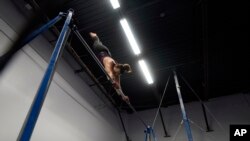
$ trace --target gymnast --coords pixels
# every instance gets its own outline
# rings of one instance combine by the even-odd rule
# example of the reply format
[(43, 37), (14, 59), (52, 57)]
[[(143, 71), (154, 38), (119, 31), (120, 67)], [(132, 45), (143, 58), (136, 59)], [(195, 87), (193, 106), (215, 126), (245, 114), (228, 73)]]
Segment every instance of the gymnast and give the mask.
[(90, 36), (94, 42), (92, 47), (97, 57), (105, 68), (105, 70), (112, 80), (113, 87), (115, 88), (119, 95), (121, 95), (123, 100), (127, 102), (129, 101), (129, 97), (119, 93), (122, 92), (122, 91), (120, 83), (120, 75), (124, 73), (131, 73), (132, 71), (132, 70), (129, 64), (120, 64), (118, 63), (113, 59), (109, 50), (105, 45), (103, 45), (96, 33), (90, 32)]

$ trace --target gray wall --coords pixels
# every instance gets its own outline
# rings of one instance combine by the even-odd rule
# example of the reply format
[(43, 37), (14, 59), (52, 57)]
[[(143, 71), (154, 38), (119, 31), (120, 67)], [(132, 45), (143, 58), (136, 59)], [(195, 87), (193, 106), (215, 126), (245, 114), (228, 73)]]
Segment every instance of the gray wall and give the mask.
[[(249, 103), (250, 99), (250, 94), (238, 94), (229, 96), (212, 99), (205, 103), (206, 107), (209, 109), (208, 116), (209, 124), (214, 131), (212, 132), (206, 132), (206, 127), (203, 116), (201, 107), (198, 102), (194, 102), (185, 104), (186, 111), (192, 123), (190, 123), (194, 141), (229, 141), (229, 124), (250, 124), (250, 107)], [(188, 141), (187, 137), (183, 124), (178, 132), (176, 132), (182, 120), (182, 117), (179, 105), (175, 105), (167, 108), (162, 108), (162, 111), (167, 130), (172, 137), (164, 138), (164, 133), (162, 127), (159, 116), (155, 126), (155, 130), (158, 141)], [(134, 141), (144, 140), (144, 128), (142, 124), (138, 121), (135, 115), (126, 115), (125, 113), (124, 118), (127, 124), (126, 128), (128, 131), (129, 137)], [(139, 113), (147, 123), (152, 124), (156, 112), (156, 108), (151, 110), (143, 111)]]
[[(116, 112), (104, 96), (96, 89), (91, 89), (86, 83), (91, 83), (86, 74), (74, 74), (73, 70), (80, 67), (66, 51), (59, 63), (44, 104), (33, 133), (31, 140), (37, 141), (52, 140), (68, 141), (69, 140), (110, 141), (124, 140), (124, 134), (121, 128), (121, 125)], [(44, 36), (40, 36), (27, 45), (17, 53), (8, 65), (0, 75), (0, 140), (9, 141), (17, 140), (16, 139), (35, 95), (47, 65), (47, 63), (52, 52), (53, 48), (49, 43)], [(25, 18), (9, 0), (0, 0), (0, 54), (5, 51), (8, 44), (12, 43), (25, 22)]]

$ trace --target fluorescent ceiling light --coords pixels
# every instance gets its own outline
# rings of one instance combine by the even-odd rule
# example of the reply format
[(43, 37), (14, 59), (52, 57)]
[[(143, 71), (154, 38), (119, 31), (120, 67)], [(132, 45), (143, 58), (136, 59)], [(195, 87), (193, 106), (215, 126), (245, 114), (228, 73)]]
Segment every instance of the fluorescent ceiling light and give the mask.
[(120, 20), (121, 25), (125, 33), (130, 44), (132, 48), (132, 49), (136, 55), (140, 54), (140, 50), (136, 41), (134, 37), (130, 28), (126, 19), (121, 19), (123, 20)]
[(148, 83), (148, 84), (152, 84), (153, 82), (153, 80), (149, 72), (149, 70), (144, 60), (139, 60), (139, 64), (144, 75)]
[(119, 1), (117, 0), (110, 0), (111, 3), (113, 7), (113, 9), (116, 9), (120, 7)]

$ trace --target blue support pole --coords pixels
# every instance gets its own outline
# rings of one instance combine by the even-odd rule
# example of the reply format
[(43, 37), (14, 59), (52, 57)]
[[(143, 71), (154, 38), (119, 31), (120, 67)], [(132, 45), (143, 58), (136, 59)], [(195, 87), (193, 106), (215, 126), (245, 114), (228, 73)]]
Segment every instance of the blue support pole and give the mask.
[(150, 126), (146, 126), (148, 127), (144, 130), (145, 134), (145, 141), (148, 141), (148, 138), (150, 141), (150, 135), (149, 137), (150, 133)]
[(20, 46), (23, 46), (28, 43), (36, 37), (43, 32), (48, 29), (60, 20), (61, 20), (61, 19), (64, 14), (65, 13), (60, 12), (58, 16), (51, 20), (47, 23), (41, 27), (37, 29), (26, 37), (22, 42)]
[(147, 130), (148, 140), (151, 141), (151, 127), (149, 126), (148, 125)]
[(157, 141), (157, 139), (155, 135), (155, 133), (152, 127), (151, 128), (151, 132), (153, 136), (154, 140), (155, 141)]
[(69, 25), (71, 21), (73, 15), (73, 11), (69, 11), (65, 22), (62, 30), (55, 46), (55, 48), (50, 59), (50, 61), (46, 71), (40, 85), (35, 98), (30, 109), (22, 128), (20, 132), (17, 140), (20, 141), (29, 141), (32, 134), (37, 120), (42, 107), (49, 87), (53, 77), (55, 70), (58, 58), (59, 58), (69, 35), (70, 31)]
[(148, 136), (147, 131), (145, 131), (145, 141), (149, 141), (147, 140)]
[(180, 87), (178, 80), (177, 75), (175, 70), (173, 70), (175, 82), (178, 96), (181, 108), (183, 119), (186, 131), (188, 138), (189, 141), (193, 141), (193, 139), (192, 135), (191, 130), (188, 119), (186, 114), (184, 105), (181, 94)]
[(148, 127), (144, 130), (145, 134), (145, 141), (148, 141), (149, 138), (149, 141), (151, 141), (151, 134), (153, 136), (153, 140), (156, 141), (157, 141), (153, 128), (149, 126), (146, 126)]

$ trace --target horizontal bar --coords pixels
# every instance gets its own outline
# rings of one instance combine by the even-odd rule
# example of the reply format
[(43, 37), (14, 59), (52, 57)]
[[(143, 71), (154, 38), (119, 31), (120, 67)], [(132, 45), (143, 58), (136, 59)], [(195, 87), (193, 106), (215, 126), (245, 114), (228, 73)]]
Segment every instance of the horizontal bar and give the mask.
[[(95, 54), (84, 39), (83, 38), (77, 29), (78, 28), (74, 25), (72, 29), (73, 31), (81, 42), (85, 47), (91, 55), (102, 70), (105, 75), (107, 76), (109, 81), (111, 81), (112, 85), (113, 83), (113, 81), (109, 75), (108, 75), (103, 66), (100, 62), (98, 58), (97, 58)], [(134, 111), (139, 119), (143, 124), (146, 128), (147, 127), (146, 123), (145, 123), (134, 108), (131, 104), (130, 102), (126, 101), (126, 102), (130, 108)], [(125, 96), (125, 95), (121, 89), (115, 89), (118, 95)]]

